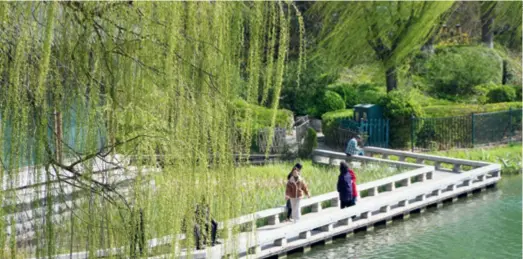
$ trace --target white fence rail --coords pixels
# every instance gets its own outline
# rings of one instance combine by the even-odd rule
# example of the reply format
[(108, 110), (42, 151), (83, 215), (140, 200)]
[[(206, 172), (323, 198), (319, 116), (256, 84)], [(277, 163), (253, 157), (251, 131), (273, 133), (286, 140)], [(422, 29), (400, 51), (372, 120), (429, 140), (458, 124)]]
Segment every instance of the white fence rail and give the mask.
[[(499, 165), (473, 161), (420, 154), (372, 147), (365, 148), (367, 154), (379, 155), (383, 158), (353, 156), (350, 160), (365, 163), (385, 163), (391, 166), (408, 168), (413, 170), (375, 181), (358, 185), (361, 201), (356, 206), (341, 210), (332, 210), (339, 205), (338, 192), (331, 192), (305, 199), (301, 203), (301, 208), (311, 208), (312, 213), (319, 215), (314, 219), (280, 227), (267, 231), (254, 233), (254, 238), (250, 245), (242, 247), (231, 240), (226, 240), (226, 244), (219, 245), (205, 251), (197, 251), (194, 257), (220, 257), (234, 252), (244, 256), (248, 253), (254, 253), (257, 258), (278, 254), (322, 238), (350, 231), (357, 228), (368, 225), (380, 220), (387, 220), (396, 215), (407, 213), (412, 210), (432, 204), (497, 182), (501, 178)], [(220, 229), (231, 229), (238, 225), (260, 223), (271, 226), (278, 225), (281, 214), (285, 213), (285, 206), (261, 211), (218, 223)], [(148, 248), (170, 245), (186, 237), (181, 234), (174, 239), (170, 235), (147, 240)], [(28, 235), (31, 231), (29, 222), (43, 215), (22, 216), (17, 214), (16, 218), (23, 219), (16, 225), (17, 234)], [(321, 150), (315, 150), (312, 155), (316, 161), (321, 157), (329, 157), (329, 163), (335, 160), (347, 160), (347, 156), (343, 153)], [(443, 169), (441, 164), (451, 164), (455, 173), (445, 178), (435, 179), (434, 175)], [(123, 247), (97, 251), (98, 256), (118, 254), (126, 250)], [(73, 258), (88, 258), (88, 252), (76, 252)], [(65, 217), (63, 204), (56, 204), (56, 208)], [(311, 235), (312, 231), (319, 229), (325, 233), (319, 235)], [(65, 254), (54, 257), (60, 259), (70, 258), (70, 254)], [(406, 158), (416, 159), (416, 163), (405, 162)], [(386, 160), (392, 156), (397, 156), (399, 161)], [(468, 171), (462, 171), (463, 166), (474, 168)], [(434, 165), (423, 164), (427, 161), (433, 161)], [(119, 180), (130, 180), (125, 177)], [(65, 201), (66, 205), (73, 202)], [(155, 258), (168, 258), (160, 256)]]

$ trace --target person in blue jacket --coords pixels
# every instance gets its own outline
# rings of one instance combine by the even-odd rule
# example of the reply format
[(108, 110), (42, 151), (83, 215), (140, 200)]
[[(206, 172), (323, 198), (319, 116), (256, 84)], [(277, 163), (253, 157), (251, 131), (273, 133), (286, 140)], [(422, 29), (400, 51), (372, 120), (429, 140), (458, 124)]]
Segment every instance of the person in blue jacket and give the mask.
[(338, 178), (337, 186), (337, 190), (339, 194), (340, 204), (341, 209), (343, 209), (347, 207), (354, 206), (355, 204), (352, 187), (352, 178), (350, 173), (348, 164), (345, 162), (341, 162), (340, 165), (340, 174)]

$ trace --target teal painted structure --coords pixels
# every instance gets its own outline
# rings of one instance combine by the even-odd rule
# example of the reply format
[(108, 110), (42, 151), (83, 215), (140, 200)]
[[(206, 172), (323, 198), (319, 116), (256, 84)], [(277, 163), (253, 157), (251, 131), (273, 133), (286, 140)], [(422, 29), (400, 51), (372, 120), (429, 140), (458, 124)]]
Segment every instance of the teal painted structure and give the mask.
[(354, 106), (354, 117), (342, 119), (340, 122), (340, 128), (356, 132), (364, 136), (366, 140), (364, 145), (370, 146), (383, 147), (385, 148), (389, 146), (389, 133), (390, 131), (389, 120), (383, 117), (383, 110), (381, 106), (374, 104), (359, 104)]
[(359, 104), (354, 106), (354, 120), (358, 122), (361, 120), (380, 119), (384, 119), (383, 115), (383, 111), (381, 106), (374, 104)]

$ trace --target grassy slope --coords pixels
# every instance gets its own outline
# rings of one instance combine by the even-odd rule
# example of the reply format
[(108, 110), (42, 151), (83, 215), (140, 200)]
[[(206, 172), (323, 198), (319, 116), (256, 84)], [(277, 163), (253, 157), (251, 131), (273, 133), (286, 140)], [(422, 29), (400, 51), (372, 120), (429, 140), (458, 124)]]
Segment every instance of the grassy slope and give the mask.
[(473, 160), (484, 161), (501, 164), (503, 168), (502, 171), (503, 174), (516, 174), (522, 172), (522, 144), (515, 144), (513, 145), (509, 145), (487, 148), (480, 148), (444, 151), (432, 152), (430, 153), (443, 156), (445, 156)]
[[(243, 175), (246, 175), (245, 182), (247, 195), (257, 196), (257, 202), (251, 208), (244, 208), (244, 213), (275, 207), (284, 203), (284, 190), (286, 181), (286, 177), (294, 164), (292, 163), (284, 163), (261, 166), (263, 167), (252, 166), (240, 169)], [(522, 145), (517, 145), (502, 146), (490, 148), (482, 148), (432, 152), (431, 154), (472, 160), (487, 161), (503, 165), (503, 174), (510, 174), (521, 173), (522, 167)], [(308, 184), (312, 195), (318, 195), (334, 191), (337, 179), (338, 171), (337, 167), (312, 164), (312, 161), (303, 161), (302, 175)], [(400, 171), (387, 172), (383, 166), (375, 168), (364, 168), (355, 170), (358, 178), (358, 184), (376, 180), (390, 176), (400, 172)]]
[[(287, 180), (287, 176), (294, 164), (295, 163), (283, 163), (279, 164), (275, 164), (259, 167), (253, 166), (239, 169), (245, 171), (241, 173), (246, 176), (244, 184), (248, 186), (246, 195), (258, 196), (257, 201), (252, 207), (243, 208), (243, 212), (247, 213), (275, 207), (285, 203), (284, 197), (285, 185)], [(313, 196), (319, 195), (325, 193), (336, 191), (336, 183), (339, 172), (337, 167), (331, 166), (315, 165), (310, 160), (301, 162), (303, 163), (302, 175), (309, 187), (310, 191)], [(387, 171), (385, 166), (377, 166), (373, 168), (354, 169), (357, 176), (357, 183), (359, 184), (387, 177), (402, 172), (397, 170), (391, 171)]]

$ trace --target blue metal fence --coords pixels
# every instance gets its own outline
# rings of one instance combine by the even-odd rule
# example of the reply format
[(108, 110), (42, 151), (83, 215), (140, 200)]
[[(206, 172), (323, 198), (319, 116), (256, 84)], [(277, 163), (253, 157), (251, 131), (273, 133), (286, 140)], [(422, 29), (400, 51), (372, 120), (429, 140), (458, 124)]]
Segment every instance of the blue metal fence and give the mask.
[(486, 113), (473, 113), (469, 115), (439, 118), (412, 118), (411, 123), (411, 151), (446, 150), (456, 148), (471, 148), (477, 146), (499, 143), (508, 143), (512, 141), (520, 141), (522, 137), (522, 116), (523, 110), (519, 109), (511, 109), (507, 111), (503, 111)]
[(352, 132), (364, 135), (365, 141), (365, 145), (371, 146), (384, 147), (389, 147), (389, 136), (390, 128), (388, 119), (373, 119), (363, 120), (357, 121), (353, 119), (344, 119), (340, 121), (340, 128), (343, 130), (348, 130)]

